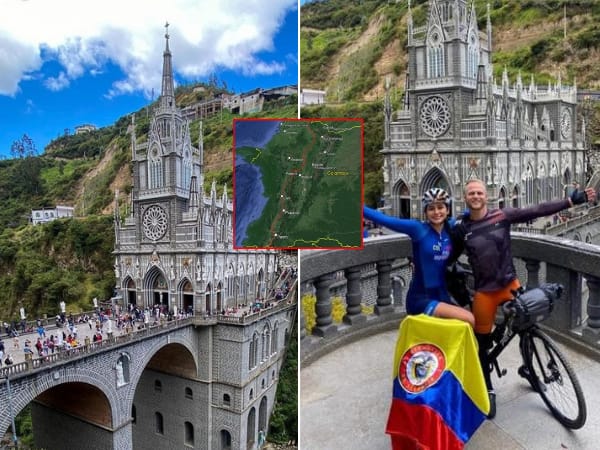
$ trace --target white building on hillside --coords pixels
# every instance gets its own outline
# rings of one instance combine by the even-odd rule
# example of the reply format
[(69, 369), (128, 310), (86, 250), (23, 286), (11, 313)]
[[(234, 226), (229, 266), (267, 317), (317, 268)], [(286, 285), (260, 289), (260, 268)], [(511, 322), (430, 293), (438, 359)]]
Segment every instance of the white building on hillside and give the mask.
[(74, 208), (67, 206), (57, 206), (53, 208), (46, 208), (42, 209), (32, 210), (30, 221), (35, 225), (52, 221), (59, 218), (64, 218), (73, 217), (74, 213)]

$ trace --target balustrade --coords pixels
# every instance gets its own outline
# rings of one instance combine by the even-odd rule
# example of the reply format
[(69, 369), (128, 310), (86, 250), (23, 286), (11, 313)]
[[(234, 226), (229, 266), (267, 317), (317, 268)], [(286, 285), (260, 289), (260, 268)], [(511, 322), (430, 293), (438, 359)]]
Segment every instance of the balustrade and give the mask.
[[(301, 284), (305, 292), (315, 292), (316, 300), (314, 311), (301, 311), (301, 357), (303, 362), (310, 361), (335, 348), (343, 341), (355, 339), (369, 327), (382, 329), (396, 327), (400, 318), (405, 314), (405, 309), (398, 301), (392, 302), (392, 270), (397, 261), (411, 256), (411, 242), (405, 235), (389, 235), (366, 240), (363, 251), (319, 251), (301, 252)], [(563, 296), (555, 306), (555, 312), (542, 325), (573, 342), (589, 343), (600, 351), (600, 247), (553, 236), (512, 232), (513, 258), (521, 261), (526, 273), (521, 276), (521, 283), (529, 288), (536, 286), (545, 281), (561, 283), (565, 288)], [(332, 316), (332, 285), (338, 273), (343, 273), (346, 286), (344, 300), (345, 314), (340, 324), (335, 323)], [(373, 315), (366, 315), (361, 311), (366, 298), (377, 298)], [(307, 314), (315, 314), (316, 325), (310, 332), (306, 330)], [(374, 265), (376, 269), (370, 278), (365, 279), (363, 269)]]

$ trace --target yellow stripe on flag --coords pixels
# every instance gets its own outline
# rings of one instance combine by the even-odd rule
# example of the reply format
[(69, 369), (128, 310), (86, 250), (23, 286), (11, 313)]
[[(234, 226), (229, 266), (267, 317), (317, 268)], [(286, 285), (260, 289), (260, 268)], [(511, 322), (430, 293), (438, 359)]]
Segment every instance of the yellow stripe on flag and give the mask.
[(465, 322), (457, 319), (440, 318), (421, 314), (419, 315), (410, 315), (404, 318), (400, 325), (394, 358), (393, 378), (398, 377), (398, 371), (402, 356), (412, 347), (419, 344), (434, 344), (443, 352), (446, 362), (446, 370), (450, 370), (461, 384), (465, 393), (481, 411), (487, 414), (489, 410), (489, 400), (486, 386), (478, 356), (478, 346), (471, 326)]

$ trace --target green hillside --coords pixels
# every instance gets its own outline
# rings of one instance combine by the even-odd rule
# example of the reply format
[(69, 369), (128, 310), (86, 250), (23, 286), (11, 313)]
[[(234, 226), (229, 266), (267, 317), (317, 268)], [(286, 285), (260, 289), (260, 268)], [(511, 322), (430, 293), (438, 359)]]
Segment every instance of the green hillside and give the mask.
[[(0, 161), (0, 196), (3, 206), (0, 211), (0, 284), (2, 291), (0, 298), (0, 320), (16, 320), (19, 307), (24, 306), (30, 318), (56, 314), (59, 302), (65, 300), (69, 311), (90, 310), (92, 298), (106, 299), (111, 296), (114, 285), (113, 258), (114, 236), (112, 215), (115, 189), (128, 194), (131, 189), (131, 136), (126, 132), (132, 120), (129, 115), (120, 118), (113, 125), (85, 134), (63, 136), (51, 142), (42, 155), (35, 155), (35, 145), (26, 136), (15, 142), (19, 157)], [(224, 111), (219, 115), (203, 121), (206, 193), (215, 179), (219, 190), (226, 184), (231, 198), (232, 170), (232, 119), (241, 116)], [(75, 219), (60, 219), (44, 225), (27, 225), (32, 209), (53, 207), (58, 204), (75, 206)], [(265, 103), (263, 112), (242, 117), (297, 117), (297, 96)], [(177, 104), (182, 107), (202, 99), (200, 95), (213, 95), (220, 92), (194, 92), (193, 86), (182, 86), (176, 90)], [(136, 112), (136, 137), (140, 143), (147, 138), (151, 115), (145, 108)], [(198, 144), (200, 121), (193, 121), (190, 126), (194, 146)]]
[[(382, 95), (382, 79), (390, 75), (398, 88), (402, 89), (406, 67), (406, 21), (407, 1), (365, 0), (354, 2), (339, 0), (323, 0), (307, 3), (301, 7), (301, 86), (328, 90), (328, 101), (372, 100)], [(576, 77), (579, 87), (597, 89), (600, 85), (600, 68), (598, 52), (600, 38), (597, 23), (600, 18), (600, 1), (534, 0), (516, 2), (508, 0), (475, 0), (480, 31), (486, 28), (486, 9), (489, 2), (493, 32), (494, 64), (495, 76), (500, 76), (505, 66), (513, 78), (519, 71), (525, 80), (534, 74), (537, 84), (543, 84), (561, 74), (563, 81), (568, 82)], [(413, 1), (412, 10), (415, 27), (425, 25), (428, 0)]]
[[(388, 76), (391, 81), (391, 97), (393, 109), (398, 109), (403, 92), (407, 66), (407, 1), (363, 0), (350, 2), (343, 0), (321, 0), (304, 4), (301, 8), (300, 37), (301, 87), (326, 90), (326, 105), (302, 107), (302, 117), (362, 117), (365, 121), (365, 202), (374, 206), (382, 191), (382, 160), (380, 152), (383, 140), (383, 83)], [(536, 84), (541, 85), (556, 81), (559, 73), (564, 84), (576, 83), (579, 89), (600, 90), (600, 32), (597, 27), (600, 16), (600, 0), (589, 1), (545, 0), (512, 1), (508, 0), (475, 0), (479, 30), (485, 32), (487, 21), (487, 6), (489, 2), (493, 34), (493, 61), (496, 78), (500, 80), (503, 69), (507, 69), (511, 82), (515, 81), (519, 72), (525, 81), (533, 76)], [(598, 149), (600, 145), (600, 113), (598, 104), (585, 104), (580, 109), (580, 114), (586, 114), (592, 145), (590, 160), (600, 162)], [(418, 27), (426, 24), (429, 0), (412, 0), (413, 26)]]

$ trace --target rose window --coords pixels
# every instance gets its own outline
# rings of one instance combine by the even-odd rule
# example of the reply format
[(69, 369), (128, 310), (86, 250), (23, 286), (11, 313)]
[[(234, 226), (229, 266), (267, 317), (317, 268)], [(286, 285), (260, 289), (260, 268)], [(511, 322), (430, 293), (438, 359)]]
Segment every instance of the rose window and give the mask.
[(161, 239), (164, 235), (167, 229), (167, 215), (163, 208), (154, 204), (148, 208), (144, 214), (143, 219), (143, 226), (144, 232), (147, 238), (155, 241)]
[(438, 96), (428, 98), (422, 105), (420, 112), (420, 117), (421, 127), (424, 133), (432, 137), (437, 137), (443, 134), (448, 130), (450, 123), (450, 112), (447, 102), (442, 98)]

